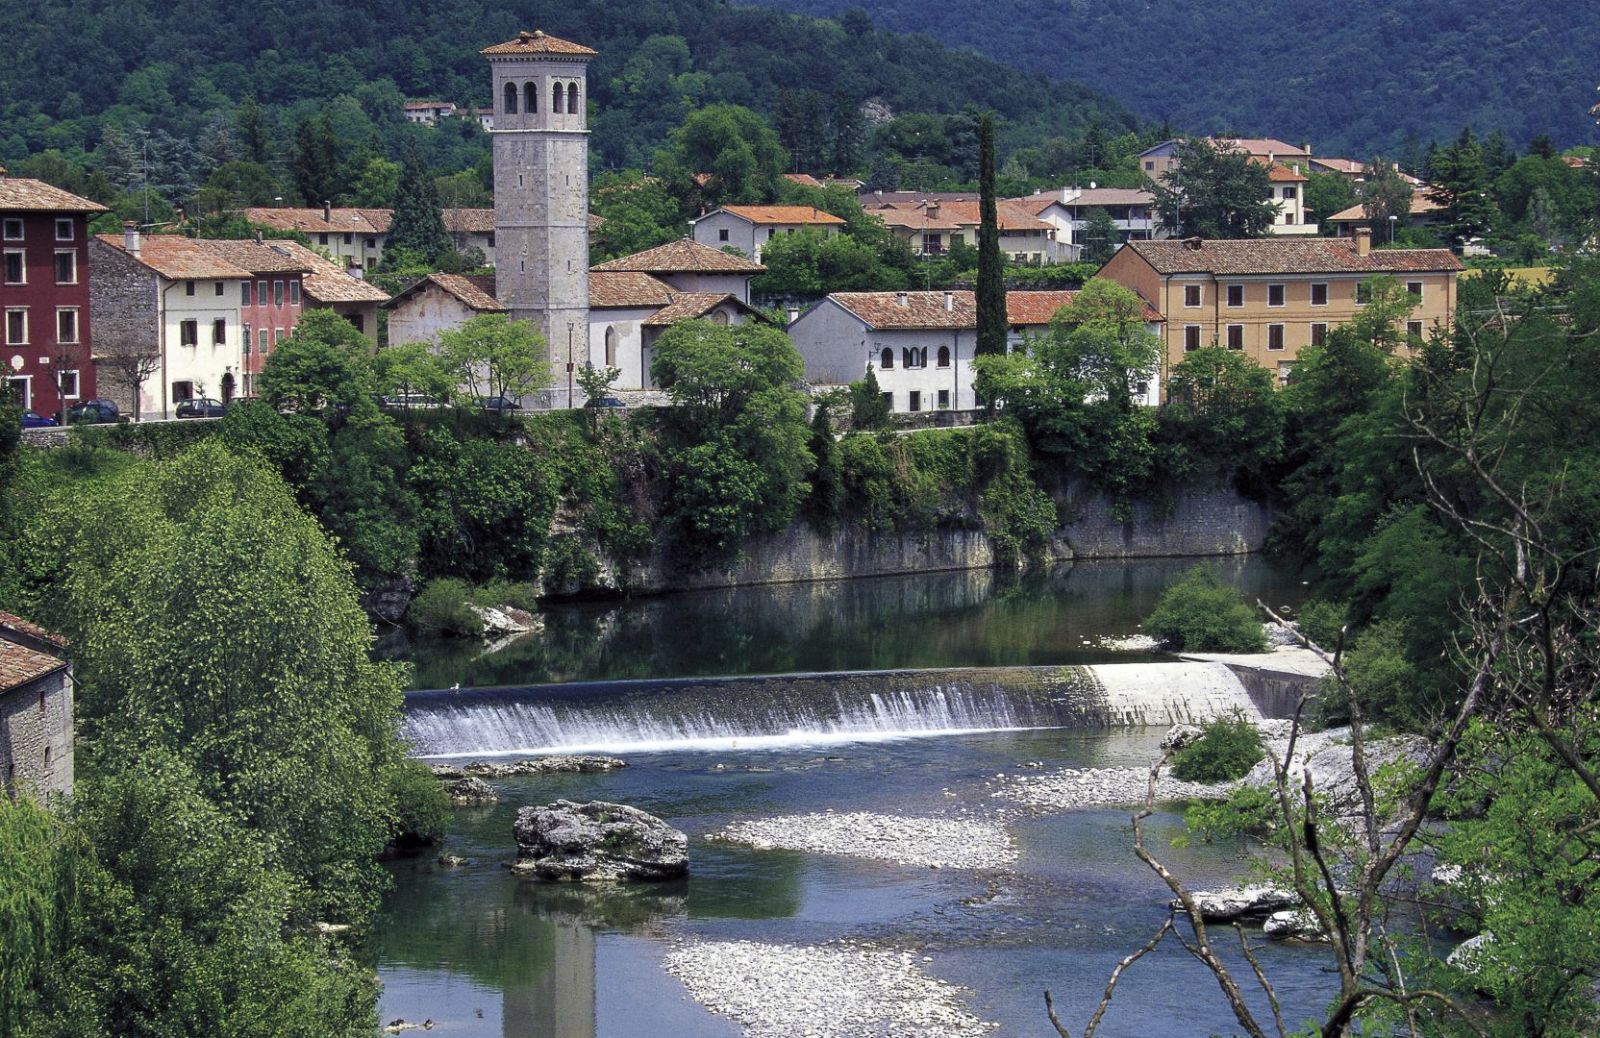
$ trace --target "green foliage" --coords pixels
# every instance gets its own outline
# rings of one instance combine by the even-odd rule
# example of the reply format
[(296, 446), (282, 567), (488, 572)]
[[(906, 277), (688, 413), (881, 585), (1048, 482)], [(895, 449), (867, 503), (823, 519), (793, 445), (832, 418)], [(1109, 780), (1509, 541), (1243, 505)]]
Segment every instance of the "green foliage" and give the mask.
[(826, 402), (818, 401), (812, 420), (808, 448), (814, 460), (810, 492), (806, 500), (807, 515), (812, 521), (825, 529), (830, 528), (838, 521), (843, 510), (846, 491), (839, 448), (833, 431), (830, 410)]
[(684, 237), (685, 226), (679, 203), (661, 182), (637, 170), (601, 173), (591, 184), (591, 211), (604, 220), (591, 238), (591, 259), (598, 262), (636, 253)]
[(1480, 146), (1469, 128), (1464, 128), (1456, 140), (1435, 153), (1431, 165), (1430, 199), (1443, 207), (1447, 233), (1453, 242), (1460, 243), (1483, 234), (1495, 223), (1498, 215), (1490, 192), (1489, 174)]
[(891, 411), (878, 383), (874, 367), (869, 364), (864, 378), (849, 384), (851, 411), (851, 426), (853, 430), (865, 431), (883, 428), (888, 425)]
[(529, 321), (513, 321), (503, 314), (479, 314), (458, 327), (441, 333), (438, 338), (440, 367), (456, 385), (463, 387), (474, 402), (481, 404), (487, 399), (495, 397), (518, 399), (534, 389), (548, 385), (551, 378), (546, 342)]
[(347, 407), (370, 392), (370, 374), (367, 361), (371, 343), (345, 319), (331, 310), (311, 309), (304, 313), (292, 334), (270, 354), (259, 380), (261, 400), (275, 408), (293, 407), (310, 412), (319, 412), (329, 407)]
[(1168, 405), (1161, 414), (1164, 439), (1179, 446), (1193, 459), (1206, 460), (1247, 480), (1262, 472), (1279, 457), (1283, 444), (1283, 405), (1276, 391), (1272, 373), (1236, 351), (1214, 346), (1189, 352), (1168, 374)]
[(393, 842), (400, 847), (415, 847), (439, 844), (443, 840), (449, 820), (451, 807), (449, 797), (442, 784), (423, 762), (409, 759), (401, 762), (390, 774), (390, 794), (395, 805), (395, 820)]
[(1144, 626), (1147, 632), (1173, 650), (1197, 652), (1255, 653), (1267, 650), (1259, 618), (1237, 590), (1223, 583), (1209, 566), (1196, 566), (1164, 591), (1155, 609), (1146, 620)]
[(402, 165), (395, 192), (394, 208), (384, 265), (393, 267), (398, 261), (393, 257), (409, 254), (430, 265), (440, 264), (454, 254), (454, 247), (444, 224), (436, 185), (419, 149), (410, 146), (402, 155)]
[(1317, 598), (1308, 601), (1300, 608), (1296, 617), (1296, 623), (1300, 631), (1314, 643), (1328, 652), (1334, 652), (1340, 645), (1342, 632), (1349, 622), (1349, 611), (1346, 603)]
[(848, 234), (825, 235), (816, 231), (809, 230), (773, 239), (764, 245), (760, 258), (767, 271), (751, 281), (752, 291), (762, 296), (815, 297), (841, 291), (889, 291), (907, 288), (909, 283), (905, 271), (886, 265), (877, 249)]
[(466, 580), (450, 577), (439, 577), (427, 582), (412, 600), (408, 608), (407, 619), (412, 628), (424, 634), (472, 636), (481, 632), (481, 622), (470, 607), (472, 587)]
[(527, 580), (537, 575), (543, 555), (549, 522), (557, 502), (557, 484), (549, 460), (522, 446), (478, 438), (458, 440), (437, 429), (423, 436), (408, 479), (419, 500), (419, 557), (423, 573), (459, 575), (478, 582), (497, 577)]
[(1098, 267), (1109, 261), (1120, 243), (1120, 232), (1106, 207), (1095, 206), (1090, 209), (1082, 234), (1084, 262)]
[(1357, 203), (1357, 188), (1348, 177), (1340, 173), (1320, 173), (1312, 172), (1304, 188), (1304, 200), (1308, 218), (1319, 223)]
[[(695, 111), (670, 135), (667, 147), (657, 153), (655, 169), (679, 198), (697, 197), (709, 207), (735, 203), (765, 203), (777, 197), (779, 177), (788, 166), (788, 157), (773, 130), (760, 115), (740, 105), (716, 104)], [(695, 174), (710, 174), (704, 184), (696, 183)]]
[(72, 913), (77, 907), (80, 858), (83, 852), (81, 837), (25, 795), (17, 800), (0, 796), (0, 1032), (15, 1034), (37, 1005), (50, 969), (64, 950)]
[(1154, 184), (1155, 206), (1163, 222), (1178, 237), (1198, 236), (1209, 239), (1231, 239), (1255, 237), (1266, 233), (1277, 212), (1271, 197), (1271, 185), (1266, 167), (1253, 163), (1243, 151), (1221, 150), (1205, 138), (1190, 138), (1178, 143), (1175, 157), (1180, 165)]
[[(1205, 842), (1216, 842), (1244, 836), (1262, 836), (1270, 833), (1281, 824), (1281, 814), (1275, 791), (1267, 786), (1243, 785), (1233, 789), (1224, 801), (1193, 801), (1184, 812), (1185, 828)], [(1268, 752), (1263, 747), (1262, 756)]]
[(1072, 303), (1053, 316), (1048, 334), (1027, 344), (1051, 384), (1065, 388), (1074, 399), (1098, 399), (1125, 413), (1132, 410), (1135, 383), (1152, 379), (1158, 370), (1162, 345), (1160, 337), (1150, 330), (1145, 303), (1136, 293), (1110, 280), (1095, 278), (1073, 297)]
[(981, 119), (979, 131), (979, 170), (980, 224), (978, 232), (978, 274), (976, 287), (977, 325), (976, 355), (996, 355), (1006, 352), (1009, 328), (996, 202), (994, 124), (992, 116), (985, 114)]
[(1172, 768), (1173, 777), (1186, 781), (1214, 783), (1237, 780), (1247, 774), (1254, 765), (1265, 757), (1267, 752), (1259, 731), (1240, 711), (1220, 717), (1203, 726), (1203, 733), (1197, 740), (1177, 753)]

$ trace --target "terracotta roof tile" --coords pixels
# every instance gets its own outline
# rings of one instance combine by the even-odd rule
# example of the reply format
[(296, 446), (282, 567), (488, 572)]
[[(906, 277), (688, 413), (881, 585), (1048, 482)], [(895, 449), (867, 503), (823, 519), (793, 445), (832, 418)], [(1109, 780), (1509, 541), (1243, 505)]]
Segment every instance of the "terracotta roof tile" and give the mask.
[(484, 48), (480, 53), (489, 56), (550, 55), (594, 57), (598, 52), (585, 46), (545, 34), (542, 30), (520, 32), (516, 39)]
[(1249, 160), (1254, 164), (1267, 167), (1269, 180), (1273, 182), (1303, 182), (1309, 179), (1290, 167), (1278, 162), (1270, 162), (1256, 155)]
[(109, 211), (105, 206), (60, 189), (39, 180), (7, 177), (0, 170), (0, 211), (18, 211), (96, 213)]
[(1374, 250), (1364, 257), (1358, 255), (1352, 240), (1341, 238), (1317, 238), (1299, 239), (1265, 238), (1261, 239), (1132, 241), (1126, 245), (1163, 275), (1190, 272), (1241, 276), (1284, 273), (1337, 273), (1370, 274), (1413, 271), (1459, 271), (1462, 263), (1447, 249)]
[[(246, 280), (252, 278), (252, 272), (228, 260), (199, 241), (178, 235), (146, 235), (141, 236), (139, 254), (133, 258), (169, 280), (213, 279)], [(98, 235), (98, 241), (127, 254), (122, 235)]]
[(631, 271), (591, 271), (589, 275), (590, 308), (644, 308), (665, 306), (673, 300), (673, 291), (671, 287), (646, 273)]
[(786, 173), (781, 176), (791, 183), (801, 186), (819, 188), (824, 187), (823, 183), (813, 176), (809, 174), (801, 173)]
[(1003, 202), (1023, 206), (1036, 215), (1055, 202), (1074, 207), (1137, 205), (1154, 205), (1154, 194), (1147, 189), (1133, 188), (1081, 188), (1074, 197), (1063, 201), (1062, 196), (1064, 190), (1074, 190), (1067, 188), (1020, 198), (1000, 200)]
[(1312, 157), (1309, 164), (1314, 168), (1320, 167), (1324, 170), (1349, 175), (1365, 173), (1366, 164), (1362, 161), (1338, 157)]
[(277, 229), (298, 231), (309, 234), (324, 233), (337, 233), (378, 234), (387, 232), (393, 212), (386, 209), (330, 208), (328, 219), (324, 219), (324, 210), (319, 207), (252, 207), (244, 210), (243, 215), (248, 222)]
[[(955, 229), (978, 226), (981, 222), (979, 201), (973, 200), (943, 200), (938, 202), (890, 203), (881, 208), (871, 207), (867, 211), (883, 220), (886, 225), (919, 230)], [(1037, 215), (1041, 207), (1035, 207), (1031, 201), (1000, 200), (996, 208), (998, 224), (1001, 230), (1022, 231), (1044, 231), (1052, 226), (1040, 220)]]
[(251, 240), (197, 239), (195, 243), (208, 249), (226, 261), (252, 273), (280, 272), (284, 273), (307, 272), (311, 269), (303, 260), (273, 247), (265, 241), (259, 243)]
[(740, 217), (758, 225), (791, 225), (840, 226), (847, 224), (845, 220), (815, 207), (773, 205), (761, 206), (731, 205), (722, 207), (720, 211)]
[[(1410, 215), (1423, 215), (1439, 211), (1445, 208), (1430, 197), (1429, 191), (1425, 188), (1415, 188), (1413, 192), (1409, 210)], [(1358, 203), (1325, 218), (1325, 222), (1362, 222), (1367, 219), (1363, 204)]]
[(597, 271), (637, 271), (649, 273), (729, 273), (758, 274), (765, 271), (765, 267), (748, 259), (685, 238), (597, 265), (590, 269)]
[(266, 242), (269, 248), (282, 251), (299, 263), (303, 263), (309, 272), (303, 279), (304, 292), (311, 299), (321, 303), (381, 302), (389, 298), (388, 293), (353, 275), (337, 264), (326, 259), (314, 251), (294, 241), (282, 240)]
[(437, 273), (429, 275), (428, 279), (472, 309), (486, 312), (504, 312), (506, 308), (495, 297), (495, 275), (467, 275)]
[(1251, 155), (1280, 157), (1284, 156), (1297, 157), (1309, 157), (1310, 153), (1306, 148), (1288, 143), (1278, 139), (1266, 138), (1218, 137), (1207, 138), (1214, 147), (1242, 151)]
[(70, 644), (66, 637), (9, 612), (0, 611), (0, 627), (46, 643), (65, 648)]
[(451, 233), (470, 233), (493, 234), (495, 229), (494, 209), (490, 208), (448, 208), (442, 210), (442, 218), (447, 231)]
[(750, 314), (759, 315), (757, 311), (745, 304), (732, 293), (677, 293), (668, 304), (643, 321), (643, 326), (654, 327), (668, 326), (679, 321), (702, 317), (726, 301), (732, 301), (738, 309)]
[[(876, 330), (965, 330), (976, 328), (976, 307), (975, 292), (962, 290), (950, 292), (948, 306), (945, 292), (877, 292), (835, 293), (828, 297)], [(1076, 293), (1072, 291), (1018, 291), (1007, 293), (1007, 321), (1012, 327), (1035, 327), (1048, 325), (1058, 311), (1071, 303)], [(1146, 317), (1154, 322), (1160, 319), (1157, 312), (1147, 306)]]
[(0, 639), (0, 692), (14, 689), (67, 666), (65, 660), (23, 645)]

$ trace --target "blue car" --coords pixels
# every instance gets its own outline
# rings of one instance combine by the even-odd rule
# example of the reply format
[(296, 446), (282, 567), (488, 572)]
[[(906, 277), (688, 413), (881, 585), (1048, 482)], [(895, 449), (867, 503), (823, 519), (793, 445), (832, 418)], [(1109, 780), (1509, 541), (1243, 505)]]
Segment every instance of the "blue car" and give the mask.
[(36, 428), (46, 428), (57, 427), (59, 423), (54, 418), (43, 416), (30, 409), (22, 411), (21, 420), (21, 427), (25, 429)]

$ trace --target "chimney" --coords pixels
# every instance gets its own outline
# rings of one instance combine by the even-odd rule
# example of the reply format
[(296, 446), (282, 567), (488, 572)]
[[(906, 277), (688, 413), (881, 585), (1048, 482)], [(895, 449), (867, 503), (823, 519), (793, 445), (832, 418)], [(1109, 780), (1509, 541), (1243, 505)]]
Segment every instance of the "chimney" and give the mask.
[(1369, 256), (1371, 251), (1372, 232), (1369, 226), (1357, 226), (1353, 231), (1355, 250), (1356, 254), (1361, 257)]
[(1076, 186), (1070, 186), (1062, 189), (1061, 194), (1061, 201), (1064, 203), (1070, 203), (1080, 197), (1082, 193), (1081, 189)]
[(903, 291), (898, 293), (897, 292), (896, 303), (902, 307), (908, 307), (909, 303), (908, 294)]
[(947, 290), (944, 293), (944, 308), (947, 312), (951, 312), (955, 309), (954, 302), (954, 296), (953, 291)]
[(136, 257), (140, 256), (141, 246), (140, 231), (137, 223), (133, 221), (125, 221), (123, 225), (124, 241), (124, 249), (131, 255)]
[(787, 310), (787, 323), (791, 325), (796, 322), (800, 314), (800, 309), (796, 306), (790, 306)]
[(1197, 236), (1193, 236), (1185, 240), (1184, 244), (1189, 250), (1197, 252), (1202, 250), (1203, 246), (1203, 239)]
[(323, 219), (325, 223), (331, 223), (331, 201), (325, 200), (323, 204)]

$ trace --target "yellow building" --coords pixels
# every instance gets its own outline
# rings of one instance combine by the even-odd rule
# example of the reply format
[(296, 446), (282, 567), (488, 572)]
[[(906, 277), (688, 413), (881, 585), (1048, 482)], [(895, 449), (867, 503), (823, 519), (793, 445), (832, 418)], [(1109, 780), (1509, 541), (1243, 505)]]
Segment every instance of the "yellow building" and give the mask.
[(1360, 283), (1375, 275), (1392, 276), (1420, 300), (1405, 331), (1419, 338), (1452, 323), (1456, 304), (1456, 279), (1463, 265), (1446, 249), (1372, 250), (1370, 230), (1359, 227), (1352, 238), (1133, 241), (1121, 248), (1099, 273), (1139, 293), (1160, 315), (1164, 326), (1165, 371), (1182, 361), (1187, 352), (1214, 344), (1241, 351), (1285, 381), (1303, 347), (1321, 343), (1329, 330), (1354, 318), (1364, 304)]

